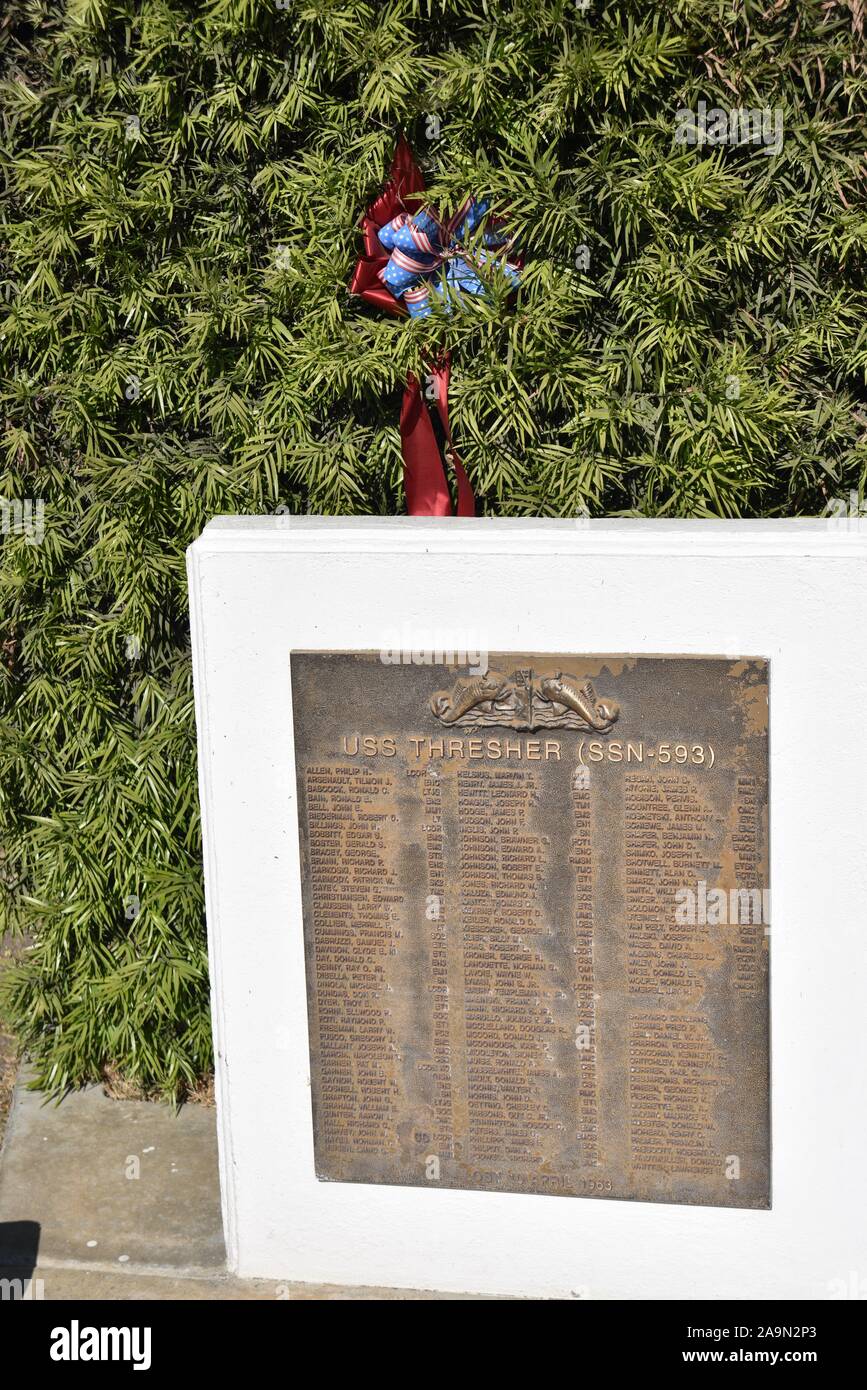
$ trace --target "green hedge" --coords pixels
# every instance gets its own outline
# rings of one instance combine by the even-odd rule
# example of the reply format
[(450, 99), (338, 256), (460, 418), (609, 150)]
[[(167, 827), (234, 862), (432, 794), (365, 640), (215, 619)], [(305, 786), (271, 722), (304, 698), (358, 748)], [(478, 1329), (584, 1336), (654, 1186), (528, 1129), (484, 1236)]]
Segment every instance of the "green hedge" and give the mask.
[[(186, 0), (13, 0), (0, 27), (3, 206), (2, 325), (3, 390), (0, 723), (1, 927), (29, 933), (36, 943), (13, 980), (11, 1002), (22, 1038), (52, 1090), (97, 1076), (103, 1066), (176, 1096), (209, 1069), (210, 1045), (184, 550), (214, 513), (295, 510), (390, 513), (402, 509), (397, 420), (402, 379), (431, 342), (454, 347), (453, 424), (485, 514), (808, 515), (864, 489), (867, 355), (864, 0), (536, 3), (532, 0)], [(406, 128), (444, 209), (472, 188), (508, 207), (528, 263), (517, 305), (473, 302), (459, 318), (409, 325), (352, 302), (345, 291), (358, 247), (357, 217), (380, 187), (399, 127)], [(769, 110), (761, 143), (678, 142), (678, 121), (706, 106)]]

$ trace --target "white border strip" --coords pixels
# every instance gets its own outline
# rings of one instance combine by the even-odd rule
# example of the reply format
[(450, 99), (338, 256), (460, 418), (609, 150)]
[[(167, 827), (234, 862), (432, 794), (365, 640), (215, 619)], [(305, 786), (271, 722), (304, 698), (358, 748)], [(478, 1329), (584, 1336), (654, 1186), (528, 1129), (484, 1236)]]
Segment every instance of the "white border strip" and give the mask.
[(708, 520), (653, 521), (640, 519), (577, 519), (477, 518), (473, 519), (397, 517), (341, 518), (283, 515), (271, 517), (248, 516), (220, 517), (210, 522), (194, 546), (204, 552), (215, 553), (456, 554), (548, 554), (670, 556), (678, 550), (683, 559), (699, 557), (733, 560), (756, 557), (820, 557), (831, 559), (867, 558), (867, 519), (854, 517), (740, 521)]

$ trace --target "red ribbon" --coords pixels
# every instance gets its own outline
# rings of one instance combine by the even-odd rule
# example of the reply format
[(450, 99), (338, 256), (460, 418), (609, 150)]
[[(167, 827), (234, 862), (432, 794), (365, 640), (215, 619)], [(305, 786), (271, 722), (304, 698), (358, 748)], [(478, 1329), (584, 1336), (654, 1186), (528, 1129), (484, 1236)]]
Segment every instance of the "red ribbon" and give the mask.
[[(381, 309), (404, 317), (407, 311), (379, 279), (379, 272), (387, 263), (388, 255), (379, 240), (378, 231), (402, 211), (414, 212), (423, 204), (424, 179), (405, 137), (400, 136), (394, 155), (388, 183), (362, 219), (364, 251), (358, 262), (350, 284), (350, 292)], [(448, 516), (453, 514), (450, 489), (427, 401), (415, 376), (411, 373), (407, 379), (400, 416), (401, 445), (404, 463), (404, 485), (409, 515)], [(449, 446), (449, 458), (457, 486), (457, 516), (474, 516), (474, 492), (453, 443), (448, 418), (448, 389), (450, 377), (450, 354), (446, 353), (439, 362), (431, 363), (429, 373), (434, 389), (434, 404)]]

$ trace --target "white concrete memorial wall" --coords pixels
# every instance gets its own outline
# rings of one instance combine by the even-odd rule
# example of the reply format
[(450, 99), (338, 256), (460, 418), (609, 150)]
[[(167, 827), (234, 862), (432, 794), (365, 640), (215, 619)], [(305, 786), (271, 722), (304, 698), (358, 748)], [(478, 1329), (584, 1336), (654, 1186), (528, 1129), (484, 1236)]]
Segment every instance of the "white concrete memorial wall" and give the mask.
[[(867, 1166), (867, 953), (867, 742), (863, 728), (867, 706), (867, 523), (846, 518), (804, 521), (591, 521), (344, 518), (218, 518), (188, 551), (224, 1220), (230, 1268), (241, 1276), (515, 1295), (602, 1298), (839, 1298), (867, 1292), (867, 1236), (862, 1182)], [(430, 651), (762, 656), (770, 669), (771, 1028), (772, 1196), (769, 1211), (318, 1180), (315, 1175), (290, 657), (292, 651), (422, 653)]]

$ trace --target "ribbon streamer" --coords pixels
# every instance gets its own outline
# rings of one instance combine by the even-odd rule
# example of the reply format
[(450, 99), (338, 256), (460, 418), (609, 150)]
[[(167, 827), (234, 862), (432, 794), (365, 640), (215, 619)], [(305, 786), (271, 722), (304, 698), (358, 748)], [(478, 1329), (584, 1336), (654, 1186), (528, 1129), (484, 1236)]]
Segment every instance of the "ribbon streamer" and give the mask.
[[(430, 292), (445, 296), (447, 309), (460, 304), (461, 294), (485, 294), (485, 287), (478, 272), (491, 257), (482, 249), (470, 254), (461, 243), (479, 226), (488, 209), (488, 203), (469, 198), (453, 217), (444, 223), (431, 208), (423, 207), (424, 179), (404, 136), (399, 137), (386, 187), (361, 220), (364, 248), (350, 283), (350, 291), (378, 308), (401, 316), (422, 317), (431, 312)], [(451, 494), (431, 415), (418, 378), (408, 375), (399, 419), (407, 510), (410, 515), (448, 516), (453, 514)], [(475, 515), (473, 489), (453, 443), (448, 416), (448, 394), (451, 360), (448, 352), (429, 366), (434, 405), (448, 446), (449, 458), (456, 482), (458, 516)], [(498, 246), (505, 240), (495, 224), (482, 236), (486, 247)], [(518, 284), (518, 267), (503, 260), (499, 262), (513, 284)]]

